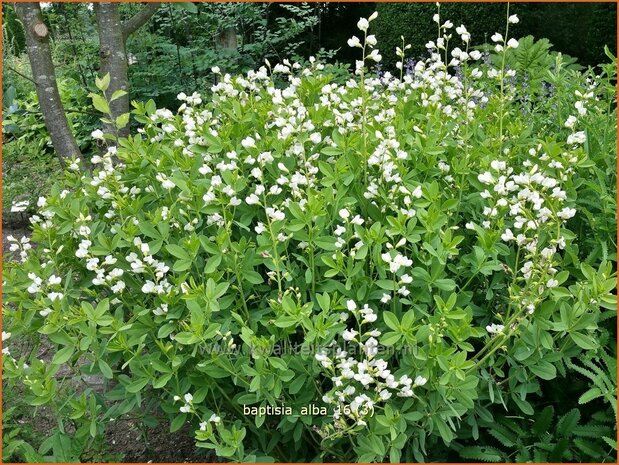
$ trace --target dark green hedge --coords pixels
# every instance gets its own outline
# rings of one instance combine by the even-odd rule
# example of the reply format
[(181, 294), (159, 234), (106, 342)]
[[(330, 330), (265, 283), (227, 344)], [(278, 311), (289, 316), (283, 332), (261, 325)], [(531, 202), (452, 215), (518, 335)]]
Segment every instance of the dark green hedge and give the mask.
[[(511, 3), (510, 13), (516, 13), (520, 18), (520, 24), (510, 25), (516, 38), (531, 35), (537, 38), (545, 37), (554, 45), (553, 49), (578, 58), (579, 63), (585, 65), (595, 65), (607, 60), (603, 50), (605, 44), (615, 52), (617, 7), (615, 3)], [(401, 45), (400, 36), (404, 36), (407, 42), (413, 46), (408, 55), (414, 57), (425, 56), (425, 43), (436, 38), (437, 26), (432, 20), (432, 16), (437, 10), (435, 3), (377, 3), (376, 7), (379, 15), (374, 27), (386, 68), (393, 68), (396, 60), (394, 51), (396, 46)], [(495, 32), (504, 32), (506, 19), (506, 3), (441, 3), (441, 16), (443, 21), (449, 19), (457, 26), (463, 23), (472, 35), (472, 43), (479, 44), (487, 40)]]

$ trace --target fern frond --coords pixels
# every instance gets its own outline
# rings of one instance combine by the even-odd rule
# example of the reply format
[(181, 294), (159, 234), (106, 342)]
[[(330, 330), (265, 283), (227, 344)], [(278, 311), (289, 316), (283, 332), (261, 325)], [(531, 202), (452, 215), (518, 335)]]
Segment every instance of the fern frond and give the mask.
[(471, 446), (462, 448), (459, 452), (461, 456), (466, 459), (470, 459), (478, 461), (491, 462), (500, 462), (505, 460), (505, 454), (497, 448), (486, 446)]

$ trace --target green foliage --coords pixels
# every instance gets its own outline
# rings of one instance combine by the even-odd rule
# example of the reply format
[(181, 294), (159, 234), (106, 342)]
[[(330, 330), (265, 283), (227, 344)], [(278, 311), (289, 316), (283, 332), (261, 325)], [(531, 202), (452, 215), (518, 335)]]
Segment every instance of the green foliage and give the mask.
[(3, 49), (4, 53), (7, 49), (14, 54), (19, 55), (25, 51), (25, 35), (14, 9), (12, 5), (7, 3), (2, 5), (2, 13), (3, 23), (2, 27)]
[[(612, 4), (597, 3), (593, 5), (578, 4), (526, 3), (510, 4), (511, 12), (519, 15), (521, 22), (512, 26), (517, 38), (531, 35), (537, 39), (545, 38), (553, 45), (555, 50), (578, 58), (581, 64), (594, 66), (604, 61), (604, 45), (616, 49), (616, 5)], [(415, 59), (425, 54), (425, 44), (436, 37), (436, 24), (427, 21), (436, 10), (434, 3), (378, 3), (376, 8), (379, 13), (376, 29), (381, 48), (385, 56), (385, 65), (391, 69), (395, 64), (396, 58), (394, 51), (402, 35), (412, 45), (411, 56)], [(490, 42), (491, 35), (495, 32), (505, 33), (505, 3), (441, 3), (443, 16), (451, 20), (455, 26), (465, 24), (472, 36), (472, 40), (477, 43)]]
[[(173, 3), (163, 6), (153, 19), (151, 31), (143, 31), (130, 37), (128, 44), (128, 53), (134, 58), (129, 70), (133, 97), (139, 100), (155, 99), (159, 105), (172, 106), (176, 104), (176, 95), (182, 92), (191, 92), (206, 88), (215, 83), (215, 77), (211, 71), (214, 66), (233, 74), (242, 73), (261, 65), (265, 59), (280, 61), (280, 57), (293, 57), (304, 45), (303, 35), (317, 24), (318, 17), (312, 4), (289, 5), (285, 4), (233, 3), (201, 3), (190, 9)], [(221, 49), (217, 40), (219, 35), (228, 28), (235, 29), (238, 45), (236, 49)]]
[(3, 174), (2, 191), (3, 205), (5, 214), (10, 211), (11, 206), (16, 202), (27, 201), (30, 207), (29, 212), (34, 211), (37, 199), (42, 196), (47, 196), (61, 173), (60, 165), (57, 159), (53, 154), (39, 149), (36, 145), (25, 148), (17, 142), (3, 144), (2, 155)]
[(481, 421), (479, 426), (484, 439), (477, 440), (476, 443), (491, 440), (492, 446), (468, 446), (460, 448), (459, 453), (463, 459), (492, 462), (556, 462), (560, 463), (578, 461), (601, 463), (616, 461), (616, 445), (613, 438), (616, 434), (616, 421), (605, 411), (598, 411), (588, 416), (588, 420), (583, 419), (583, 414), (578, 408), (574, 408), (557, 417), (552, 406), (547, 406), (534, 416), (518, 417), (511, 417), (503, 415), (494, 415), (492, 422)]
[[(395, 53), (396, 47), (402, 45), (401, 36), (405, 37), (405, 42), (412, 46), (408, 56), (416, 60), (426, 55), (427, 51), (425, 44), (437, 37), (437, 24), (429, 20), (436, 11), (436, 5), (432, 3), (402, 3), (377, 3), (376, 9), (379, 13), (379, 17), (376, 22), (376, 34), (379, 41), (384, 58), (385, 67), (393, 69), (397, 60)], [(473, 42), (478, 44), (489, 42), (492, 34), (497, 31), (504, 32), (505, 26), (505, 4), (497, 3), (443, 3), (441, 7), (441, 13), (443, 17), (451, 20), (455, 26), (465, 24), (472, 37)]]

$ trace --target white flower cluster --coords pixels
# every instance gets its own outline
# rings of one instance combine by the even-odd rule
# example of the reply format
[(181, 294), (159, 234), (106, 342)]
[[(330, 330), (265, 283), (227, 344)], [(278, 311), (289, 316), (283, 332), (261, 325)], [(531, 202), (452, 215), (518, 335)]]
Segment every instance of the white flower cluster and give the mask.
[(64, 298), (64, 294), (59, 291), (63, 289), (61, 285), (62, 279), (54, 274), (45, 279), (37, 275), (33, 272), (28, 273), (28, 278), (32, 281), (27, 290), (29, 293), (34, 295), (42, 293), (46, 293), (46, 297), (51, 303), (62, 300)]
[[(188, 393), (187, 393), (183, 396), (182, 401), (183, 399), (184, 403), (178, 410), (182, 413), (189, 413), (194, 411), (193, 402), (193, 398), (192, 394)], [(181, 400), (181, 397), (177, 396), (174, 396), (174, 401), (176, 402)]]
[[(507, 243), (514, 242), (523, 252), (524, 262), (518, 271), (525, 282), (532, 283), (536, 293), (520, 296), (521, 304), (526, 307), (529, 313), (534, 312), (536, 302), (539, 302), (545, 289), (556, 287), (557, 281), (551, 277), (557, 274), (555, 253), (566, 246), (565, 238), (560, 233), (560, 226), (576, 214), (574, 207), (566, 206), (567, 194), (562, 188), (562, 184), (573, 171), (572, 165), (578, 160), (571, 153), (562, 153), (560, 157), (551, 157), (543, 151), (541, 145), (528, 151), (529, 159), (524, 162), (525, 171), (517, 173), (503, 161), (493, 160), (489, 170), (478, 175), (478, 180), (488, 187), (480, 194), (488, 203), (482, 212), (486, 218), (481, 225), (488, 230), (493, 222), (505, 228), (500, 238)], [(541, 231), (558, 231), (554, 236), (549, 237)]]
[(3, 346), (2, 350), (2, 354), (6, 356), (8, 356), (10, 355), (10, 351), (8, 347), (5, 347), (4, 342), (10, 338), (11, 334), (12, 333), (8, 332), (2, 331), (2, 346)]
[(10, 211), (13, 213), (22, 212), (26, 211), (30, 204), (31, 203), (27, 200), (23, 200), (25, 201), (21, 201), (13, 202)]
[(8, 235), (7, 239), (10, 244), (9, 249), (11, 252), (15, 252), (19, 251), (20, 259), (23, 264), (27, 259), (28, 251), (32, 249), (32, 246), (30, 242), (30, 238), (23, 236), (18, 240), (13, 235)]
[[(348, 320), (349, 314), (353, 315), (357, 328), (346, 328), (340, 336), (344, 341), (354, 344), (360, 349), (360, 360), (350, 356), (348, 351), (337, 347), (333, 358), (325, 349), (314, 356), (329, 375), (333, 385), (332, 390), (323, 396), (323, 401), (334, 406), (334, 424), (329, 426), (339, 432), (351, 427), (367, 425), (365, 419), (373, 414), (375, 406), (390, 399), (394, 394), (401, 397), (414, 397), (414, 388), (426, 385), (427, 379), (419, 375), (413, 380), (405, 374), (396, 379), (389, 368), (386, 361), (378, 357), (378, 338), (382, 333), (377, 330), (362, 330), (364, 325), (375, 322), (377, 318), (375, 311), (367, 304), (360, 308), (352, 299), (345, 302), (349, 313), (342, 315), (342, 320)], [(335, 340), (331, 347), (335, 345)]]
[(142, 286), (141, 291), (146, 294), (169, 294), (172, 290), (172, 286), (167, 280), (166, 275), (170, 268), (165, 263), (154, 258), (147, 243), (143, 242), (140, 237), (135, 237), (133, 243), (139, 250), (142, 255), (141, 259), (134, 251), (124, 258), (130, 265), (133, 273), (149, 275), (154, 279), (147, 279)]

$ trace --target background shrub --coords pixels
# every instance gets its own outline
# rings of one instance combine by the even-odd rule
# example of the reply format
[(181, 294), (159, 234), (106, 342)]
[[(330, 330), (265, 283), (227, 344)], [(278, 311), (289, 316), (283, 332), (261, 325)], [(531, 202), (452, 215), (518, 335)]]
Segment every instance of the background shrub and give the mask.
[[(594, 66), (604, 61), (604, 46), (608, 46), (616, 55), (616, 22), (617, 14), (616, 5), (609, 3), (572, 3), (566, 4), (525, 2), (510, 4), (510, 11), (520, 17), (520, 23), (512, 26), (512, 33), (516, 38), (531, 35), (536, 39), (546, 38), (553, 46), (553, 50), (575, 57), (584, 66)], [(388, 3), (376, 3), (379, 16), (376, 25), (376, 33), (384, 53), (386, 68), (392, 69), (396, 62), (395, 47), (401, 44), (400, 36), (404, 36), (406, 43), (412, 44), (411, 57), (416, 58), (425, 55), (425, 44), (436, 37), (436, 24), (423, 19), (432, 17), (436, 10), (436, 6), (433, 2), (421, 3)], [(465, 24), (475, 43), (488, 42), (492, 34), (497, 31), (503, 33), (505, 28), (505, 4), (497, 3), (442, 3), (441, 7), (444, 17), (448, 18), (456, 25)]]

